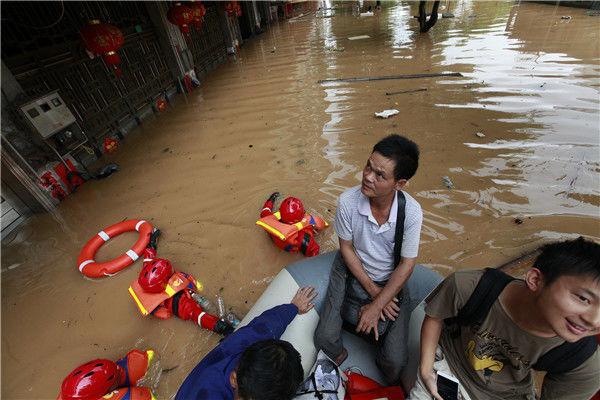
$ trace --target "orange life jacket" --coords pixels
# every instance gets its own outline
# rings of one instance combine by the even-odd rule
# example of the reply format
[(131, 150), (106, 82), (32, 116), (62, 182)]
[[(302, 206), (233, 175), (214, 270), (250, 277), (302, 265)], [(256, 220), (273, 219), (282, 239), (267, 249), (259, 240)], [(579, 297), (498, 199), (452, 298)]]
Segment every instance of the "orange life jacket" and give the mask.
[(114, 390), (104, 395), (101, 399), (112, 400), (156, 400), (156, 399), (150, 389), (146, 387), (123, 387)]
[(259, 219), (256, 223), (271, 235), (285, 242), (287, 242), (294, 238), (301, 231), (310, 227), (319, 231), (326, 228), (330, 225), (321, 218), (305, 214), (301, 221), (294, 224), (288, 224), (280, 221), (281, 216), (279, 211)]
[(120, 367), (120, 373), (118, 386), (137, 386), (138, 382), (144, 377), (155, 358), (155, 354), (153, 350), (141, 351), (137, 349), (129, 351), (126, 356), (116, 361), (116, 364)]
[[(151, 313), (160, 306), (163, 302), (177, 293), (187, 288), (197, 291), (203, 290), (203, 285), (190, 275), (182, 272), (175, 272), (169, 279), (168, 283), (164, 291), (159, 293), (150, 293), (143, 290), (137, 279), (133, 281), (128, 290), (135, 302), (142, 315), (146, 316)], [(166, 309), (163, 308), (155, 315), (160, 318), (168, 318), (171, 316), (170, 312), (165, 313)]]

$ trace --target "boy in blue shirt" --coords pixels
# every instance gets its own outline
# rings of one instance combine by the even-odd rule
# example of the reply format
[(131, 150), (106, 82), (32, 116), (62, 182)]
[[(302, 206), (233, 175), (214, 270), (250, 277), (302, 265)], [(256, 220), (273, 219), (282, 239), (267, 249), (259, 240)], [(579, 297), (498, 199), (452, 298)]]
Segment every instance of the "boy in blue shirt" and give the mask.
[(284, 400), (292, 398), (303, 379), (304, 374), (299, 354), (290, 343), (278, 339), (297, 314), (304, 314), (313, 308), (313, 300), (317, 294), (313, 288), (305, 287), (299, 289), (289, 304), (284, 304), (271, 308), (252, 320), (249, 324), (239, 329), (226, 338), (202, 360), (198, 364), (184, 381), (175, 398), (177, 400), (244, 400), (256, 399), (267, 400)]

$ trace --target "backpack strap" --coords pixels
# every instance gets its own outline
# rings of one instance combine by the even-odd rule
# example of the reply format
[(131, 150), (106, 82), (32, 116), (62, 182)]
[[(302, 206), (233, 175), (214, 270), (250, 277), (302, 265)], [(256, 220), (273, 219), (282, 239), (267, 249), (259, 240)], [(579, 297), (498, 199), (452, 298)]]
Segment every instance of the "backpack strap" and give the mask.
[(497, 269), (486, 268), (476, 287), (471, 295), (455, 317), (446, 318), (444, 321), (447, 325), (455, 325), (464, 326), (481, 324), (488, 314), (493, 304), (507, 284), (515, 278)]
[(594, 354), (598, 347), (597, 341), (594, 336), (582, 338), (576, 342), (566, 342), (550, 350), (539, 358), (532, 368), (539, 371), (546, 371), (550, 373), (563, 373), (574, 369), (583, 363)]
[(395, 234), (394, 257), (394, 264), (393, 268), (395, 269), (398, 265), (400, 263), (404, 229), (406, 200), (403, 192), (400, 189), (397, 193), (397, 197), (398, 209), (397, 214)]

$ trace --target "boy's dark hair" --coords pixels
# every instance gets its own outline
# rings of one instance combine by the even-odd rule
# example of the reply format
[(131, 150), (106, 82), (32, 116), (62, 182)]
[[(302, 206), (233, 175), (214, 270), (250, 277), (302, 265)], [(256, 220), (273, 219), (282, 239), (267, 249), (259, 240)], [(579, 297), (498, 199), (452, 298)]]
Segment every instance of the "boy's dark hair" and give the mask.
[(290, 343), (282, 340), (269, 339), (257, 342), (246, 349), (242, 355), (237, 370), (238, 394), (245, 400), (283, 400), (292, 399), (303, 379), (304, 372), (302, 367), (300, 354)]
[(541, 253), (536, 259), (533, 266), (537, 268), (543, 273), (545, 285), (549, 285), (562, 276), (589, 276), (596, 280), (600, 281), (600, 245), (592, 241), (580, 237), (574, 240), (570, 240), (548, 244), (541, 248)]
[(396, 180), (404, 179), (408, 180), (414, 176), (418, 168), (419, 150), (417, 144), (407, 138), (396, 134), (392, 134), (379, 141), (373, 148), (373, 152), (377, 152), (387, 158), (392, 159), (395, 163), (394, 176)]

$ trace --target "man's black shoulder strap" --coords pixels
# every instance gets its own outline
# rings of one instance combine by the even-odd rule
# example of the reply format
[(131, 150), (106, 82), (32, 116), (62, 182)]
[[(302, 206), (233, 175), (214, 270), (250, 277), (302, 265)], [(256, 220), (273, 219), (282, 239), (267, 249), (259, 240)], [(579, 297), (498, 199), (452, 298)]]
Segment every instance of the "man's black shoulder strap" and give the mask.
[[(514, 278), (497, 269), (488, 268), (485, 271), (472, 294), (465, 304), (459, 311), (456, 317), (444, 319), (447, 325), (453, 325), (457, 324), (461, 326), (475, 325), (483, 323), (492, 306), (502, 291)], [(550, 350), (539, 358), (532, 368), (539, 371), (546, 371), (550, 373), (562, 373), (576, 368), (594, 354), (598, 347), (596, 338), (592, 336), (584, 338), (574, 343), (566, 342)]]
[(576, 342), (566, 342), (552, 349), (540, 357), (536, 363), (531, 368), (540, 371), (546, 371), (550, 373), (563, 373), (571, 370), (579, 366), (594, 354), (598, 347), (597, 341), (595, 335), (581, 339)]
[(405, 196), (402, 190), (397, 190), (397, 199), (398, 207), (396, 223), (395, 239), (394, 252), (394, 269), (399, 265), (401, 257), (401, 252), (403, 240), (404, 227), (405, 215), (405, 209), (406, 201)]
[(515, 279), (498, 269), (487, 268), (480, 279), (473, 292), (463, 307), (459, 311), (457, 316), (445, 319), (445, 323), (449, 325), (457, 324), (461, 326), (466, 326), (470, 325), (481, 324), (489, 312), (493, 304), (507, 284)]

